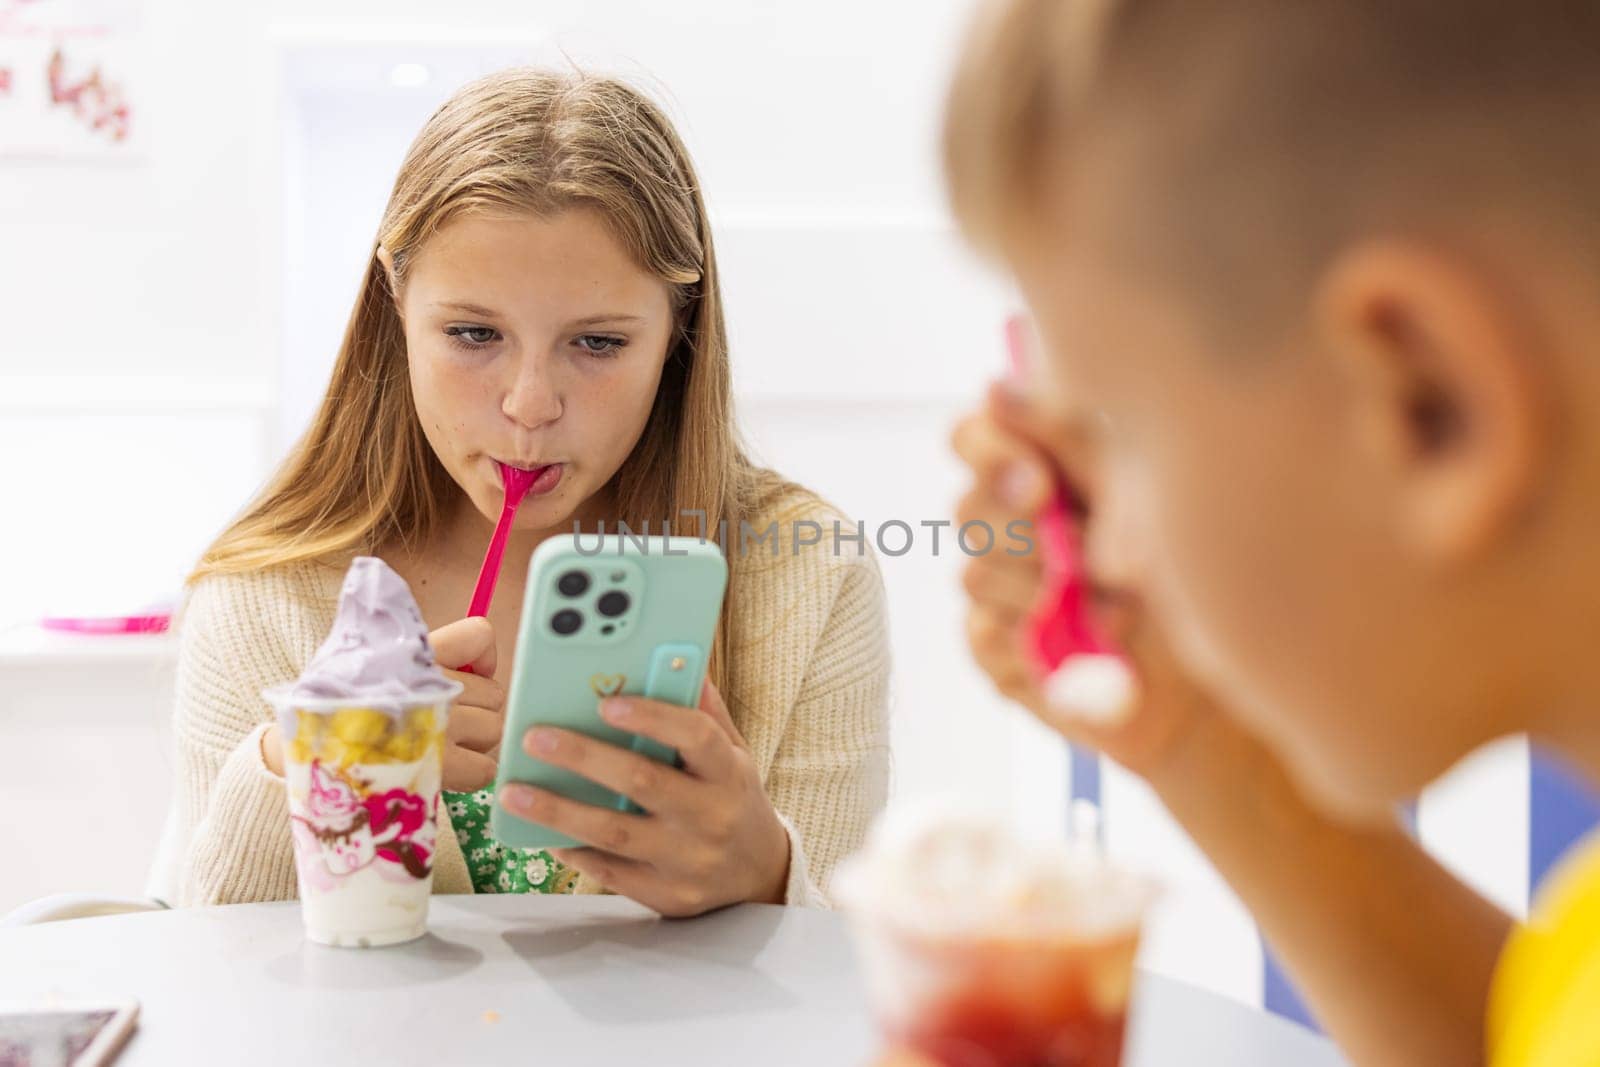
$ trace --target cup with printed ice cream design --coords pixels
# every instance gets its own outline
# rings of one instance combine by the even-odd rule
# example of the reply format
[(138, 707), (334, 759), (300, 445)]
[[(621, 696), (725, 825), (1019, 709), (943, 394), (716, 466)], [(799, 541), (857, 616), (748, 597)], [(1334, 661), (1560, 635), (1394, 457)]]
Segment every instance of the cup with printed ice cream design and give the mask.
[(306, 934), (313, 941), (331, 945), (373, 947), (416, 939), (425, 932), (436, 842), (444, 735), (450, 703), (462, 689), (435, 665), (424, 624), (406, 583), (379, 559), (356, 558), (344, 580), (333, 629), (297, 682), (264, 693), (275, 709), (283, 739), (292, 836)]

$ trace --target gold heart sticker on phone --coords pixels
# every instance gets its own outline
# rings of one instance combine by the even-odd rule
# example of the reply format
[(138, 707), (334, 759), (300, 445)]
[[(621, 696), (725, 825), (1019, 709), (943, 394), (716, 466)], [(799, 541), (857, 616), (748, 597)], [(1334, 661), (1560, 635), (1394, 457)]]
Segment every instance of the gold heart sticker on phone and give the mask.
[(598, 696), (603, 697), (612, 696), (620, 693), (626, 683), (626, 676), (620, 674), (616, 675), (596, 674), (590, 677), (589, 682), (594, 693)]

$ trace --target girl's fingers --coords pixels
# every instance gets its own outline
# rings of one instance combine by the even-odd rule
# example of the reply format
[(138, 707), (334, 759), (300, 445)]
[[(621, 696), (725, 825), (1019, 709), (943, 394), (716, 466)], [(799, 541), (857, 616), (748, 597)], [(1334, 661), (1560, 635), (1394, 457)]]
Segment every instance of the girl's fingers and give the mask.
[(708, 678), (703, 686), (698, 708), (709, 716), (720, 727), (735, 746), (741, 748), (747, 748), (745, 741), (733, 721), (720, 692)]
[[(679, 770), (648, 757), (581, 734), (552, 727), (537, 727), (526, 732), (522, 749), (535, 759), (570, 771), (626, 797), (653, 814), (679, 815), (693, 810), (698, 799), (696, 790), (704, 787)], [(688, 709), (679, 709), (681, 715)]]
[(503, 716), (499, 711), (457, 704), (452, 709), (448, 719), (447, 736), (450, 742), (476, 752), (487, 753), (499, 743), (503, 726)]
[[(605, 721), (619, 729), (643, 735), (677, 751), (684, 769), (701, 780), (720, 782), (733, 780), (736, 771), (735, 760), (743, 741), (737, 741), (737, 730), (730, 739), (731, 719), (725, 726), (711, 714), (701, 709), (691, 709), (638, 697), (610, 697), (600, 702), (600, 714)], [(706, 703), (702, 693), (702, 709)]]
[(468, 674), (453, 670), (446, 670), (442, 672), (449, 678), (462, 684), (464, 688), (456, 700), (457, 705), (468, 705), (498, 711), (504, 707), (506, 695), (505, 687), (493, 679), (484, 675)]
[(443, 756), (443, 788), (455, 792), (474, 792), (484, 788), (494, 781), (497, 770), (496, 761), (481, 753), (470, 750), (454, 744), (445, 745)]
[(710, 896), (704, 888), (674, 881), (654, 866), (592, 848), (553, 850), (551, 854), (561, 862), (598, 882), (610, 891), (630, 898), (667, 917), (693, 917), (704, 913), (709, 908)]
[(469, 617), (446, 625), (430, 633), (429, 642), (439, 666), (448, 671), (458, 671), (470, 666), (472, 674), (485, 678), (493, 677), (496, 665), (496, 640), (492, 625), (484, 617)]
[(521, 783), (510, 783), (500, 791), (500, 800), (505, 809), (513, 815), (552, 830), (621, 858), (647, 862), (663, 852), (660, 824), (650, 817), (586, 804), (541, 788)]

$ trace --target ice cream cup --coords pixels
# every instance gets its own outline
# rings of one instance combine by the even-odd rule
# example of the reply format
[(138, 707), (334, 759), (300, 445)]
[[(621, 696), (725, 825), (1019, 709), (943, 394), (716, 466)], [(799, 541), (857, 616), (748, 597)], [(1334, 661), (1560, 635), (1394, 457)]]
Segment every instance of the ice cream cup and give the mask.
[(840, 866), (833, 884), (834, 895), (851, 919), (871, 1007), (890, 1046), (942, 1067), (1119, 1067), (1122, 1055), (1142, 922), (1157, 894), (1153, 881), (1099, 859), (1071, 853), (1065, 846), (1028, 870), (994, 871), (992, 853), (954, 879), (949, 866), (883, 878), (883, 856), (857, 855)]
[(325, 945), (374, 947), (414, 940), (426, 932), (427, 906), (432, 887), (444, 739), (450, 705), (463, 686), (447, 681), (409, 699), (318, 698), (292, 695), (293, 686), (279, 686), (263, 694), (276, 711), (283, 742), (285, 774), (303, 920), (308, 939)]

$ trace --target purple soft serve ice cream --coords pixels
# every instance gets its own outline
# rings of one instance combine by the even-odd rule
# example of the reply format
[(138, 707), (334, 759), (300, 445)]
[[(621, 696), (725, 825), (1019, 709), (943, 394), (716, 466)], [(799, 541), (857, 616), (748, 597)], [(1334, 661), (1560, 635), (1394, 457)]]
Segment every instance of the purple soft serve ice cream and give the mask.
[(350, 699), (372, 707), (395, 706), (421, 697), (454, 695), (455, 686), (436, 665), (422, 617), (406, 582), (383, 561), (374, 557), (357, 557), (345, 576), (332, 629), (290, 691), (291, 698), (305, 700)]
[(356, 558), (345, 575), (331, 631), (297, 681), (263, 694), (276, 709), (283, 742), (283, 766), (303, 918), (308, 938), (322, 944), (368, 946), (406, 942), (424, 934), (437, 838), (437, 813), (442, 784), (441, 750), (450, 702), (462, 689), (436, 665), (424, 621), (405, 581), (378, 558)]

